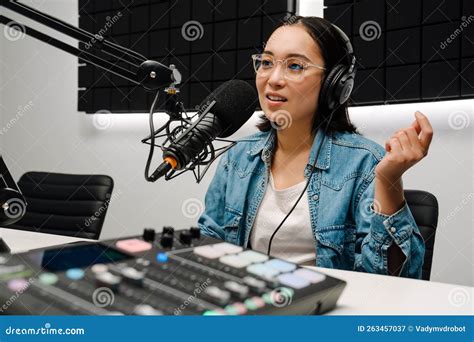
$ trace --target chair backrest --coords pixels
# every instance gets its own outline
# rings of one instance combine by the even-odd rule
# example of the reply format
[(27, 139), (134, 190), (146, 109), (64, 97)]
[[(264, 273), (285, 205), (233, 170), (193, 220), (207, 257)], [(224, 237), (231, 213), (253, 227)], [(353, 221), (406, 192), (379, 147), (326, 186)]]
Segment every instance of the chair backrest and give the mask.
[(425, 254), (422, 272), (422, 279), (429, 280), (431, 271), (434, 248), (436, 230), (438, 222), (438, 202), (435, 196), (429, 192), (418, 190), (404, 190), (405, 198), (425, 242)]
[(18, 180), (18, 185), (26, 199), (27, 205), (24, 217), (9, 228), (80, 237), (92, 239), (98, 239), (101, 231), (113, 190), (113, 179), (105, 175), (79, 175), (43, 172), (27, 172)]

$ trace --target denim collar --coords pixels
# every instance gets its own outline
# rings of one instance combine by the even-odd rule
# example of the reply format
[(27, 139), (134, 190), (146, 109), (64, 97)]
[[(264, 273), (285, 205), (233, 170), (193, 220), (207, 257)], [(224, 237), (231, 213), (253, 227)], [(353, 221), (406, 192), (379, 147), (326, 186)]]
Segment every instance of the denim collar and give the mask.
[[(322, 145), (318, 157), (316, 165), (317, 168), (324, 170), (328, 169), (330, 165), (330, 161), (332, 144), (333, 139), (331, 134), (325, 136), (321, 128), (316, 135), (311, 148), (309, 161), (305, 172), (310, 168), (314, 161), (317, 148), (321, 143)], [(261, 139), (257, 140), (252, 148), (247, 152), (251, 155), (255, 155), (261, 152), (262, 154), (262, 158), (265, 162), (269, 161), (271, 154), (274, 149), (276, 138), (276, 132), (274, 128), (269, 131), (264, 133)]]

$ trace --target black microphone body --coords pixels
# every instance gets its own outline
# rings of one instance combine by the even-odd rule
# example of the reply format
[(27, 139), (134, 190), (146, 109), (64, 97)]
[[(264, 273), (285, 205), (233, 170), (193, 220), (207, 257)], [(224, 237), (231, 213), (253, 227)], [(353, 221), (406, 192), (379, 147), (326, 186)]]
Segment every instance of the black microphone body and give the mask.
[[(172, 144), (168, 148), (164, 150), (163, 155), (164, 160), (151, 176), (152, 182), (163, 176), (172, 169), (181, 170), (210, 143), (222, 133), (222, 128), (219, 120), (216, 115), (209, 112), (207, 112), (198, 124), (189, 128)], [(174, 167), (171, 161), (175, 161), (177, 163)]]
[(236, 132), (252, 115), (255, 109), (257, 98), (256, 92), (249, 84), (244, 81), (238, 80), (233, 80), (224, 83), (219, 87), (204, 100), (200, 107), (201, 116), (199, 122), (191, 126), (187, 129), (168, 147), (164, 149), (163, 154), (164, 161), (155, 171), (151, 176), (151, 181), (155, 181), (159, 178), (163, 176), (172, 169), (177, 170), (182, 170), (197, 156), (218, 137), (224, 138), (229, 136)]
[(174, 157), (178, 164), (173, 169), (181, 170), (197, 155), (209, 144), (219, 136), (222, 132), (220, 121), (217, 116), (209, 112), (202, 119), (196, 126), (189, 129), (183, 133), (182, 138), (179, 139), (167, 149), (163, 152), (163, 159), (167, 159), (169, 157)]

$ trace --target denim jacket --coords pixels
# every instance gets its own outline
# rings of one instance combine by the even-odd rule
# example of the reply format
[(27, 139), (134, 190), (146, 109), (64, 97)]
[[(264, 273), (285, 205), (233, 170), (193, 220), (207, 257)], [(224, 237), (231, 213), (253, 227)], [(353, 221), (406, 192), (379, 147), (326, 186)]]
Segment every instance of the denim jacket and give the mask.
[[(318, 145), (322, 144), (318, 156), (315, 170), (307, 190), (311, 224), (317, 254), (315, 266), (384, 274), (388, 274), (387, 250), (394, 243), (398, 245), (406, 258), (399, 276), (421, 278), (423, 260), (425, 248), (422, 236), (406, 203), (400, 210), (391, 215), (384, 215), (373, 211), (372, 204), (374, 199), (375, 167), (383, 157), (385, 152), (381, 146), (355, 133), (342, 133), (338, 132), (325, 135), (320, 130), (314, 140), (310, 153), (310, 158), (304, 172), (305, 178), (309, 177)], [(198, 220), (198, 224), (205, 235), (217, 238), (239, 245), (248, 247), (250, 234), (255, 218), (268, 184), (270, 166), (276, 138), (275, 130), (261, 132), (240, 140), (222, 156), (205, 198), (205, 210)]]

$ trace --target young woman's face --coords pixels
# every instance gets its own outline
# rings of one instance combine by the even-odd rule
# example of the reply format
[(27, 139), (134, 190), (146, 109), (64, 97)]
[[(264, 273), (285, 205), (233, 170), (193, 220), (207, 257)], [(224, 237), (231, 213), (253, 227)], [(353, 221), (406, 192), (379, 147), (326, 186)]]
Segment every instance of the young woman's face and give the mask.
[[(309, 67), (305, 69), (301, 77), (292, 77), (292, 69), (298, 68), (298, 64), (287, 65), (286, 69), (284, 63), (275, 62), (271, 70), (263, 75), (257, 71), (256, 78), (256, 83), (261, 107), (267, 118), (278, 123), (282, 120), (286, 125), (289, 119), (280, 117), (289, 115), (292, 123), (300, 122), (309, 123), (316, 111), (321, 84), (325, 71), (315, 67)], [(272, 54), (275, 61), (289, 59), (294, 62), (293, 57), (311, 64), (325, 66), (319, 47), (302, 25), (293, 25), (291, 26), (282, 26), (273, 32), (265, 47), (264, 54)]]

